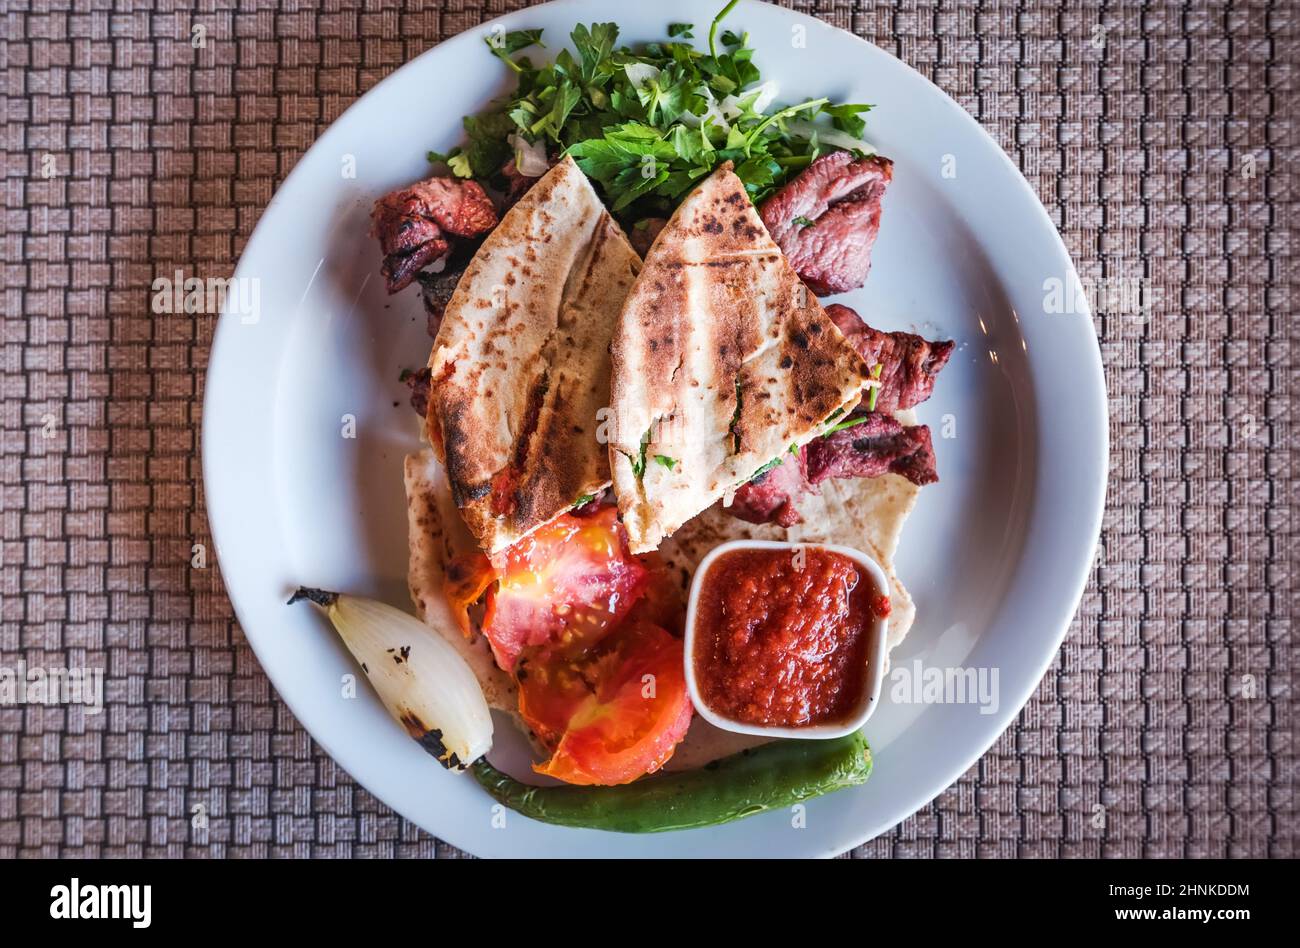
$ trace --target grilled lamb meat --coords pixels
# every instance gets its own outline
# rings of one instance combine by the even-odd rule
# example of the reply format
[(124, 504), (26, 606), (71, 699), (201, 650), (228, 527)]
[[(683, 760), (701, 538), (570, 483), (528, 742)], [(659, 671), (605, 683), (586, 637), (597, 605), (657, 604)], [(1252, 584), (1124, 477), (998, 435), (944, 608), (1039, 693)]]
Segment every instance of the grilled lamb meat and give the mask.
[(955, 345), (953, 341), (930, 342), (917, 335), (904, 332), (882, 332), (867, 325), (854, 310), (840, 304), (829, 304), (825, 312), (869, 365), (883, 364), (874, 411), (887, 414), (916, 405), (930, 397), (938, 373), (949, 360)]
[(445, 264), (442, 269), (436, 272), (429, 270), (418, 273), (416, 277), (421, 286), (422, 298), (426, 312), (426, 329), (430, 338), (436, 338), (447, 306), (461, 277), (481, 244), (481, 239), (461, 240), (445, 259)]
[(477, 182), (446, 177), (434, 177), (408, 187), (396, 190), (377, 201), (372, 211), (372, 235), (379, 240), (384, 257), (382, 269), (390, 295), (408, 286), (419, 271), (449, 253), (456, 237), (470, 238), (479, 236), (494, 228), (499, 219), (491, 200)]
[(877, 413), (855, 412), (846, 420), (867, 419), (862, 422), (811, 442), (801, 449), (797, 459), (786, 457), (783, 462), (738, 489), (728, 510), (733, 516), (751, 523), (774, 523), (787, 528), (803, 521), (796, 507), (806, 492), (818, 493), (820, 483), (832, 478), (875, 477), (890, 473), (899, 474), (920, 487), (938, 480), (930, 432), (927, 426), (905, 426), (890, 416)]
[[(539, 178), (525, 175), (519, 170), (516, 159), (513, 155), (502, 166), (499, 173), (505, 182), (505, 187), (502, 193), (504, 208), (509, 209), (524, 195)], [(495, 181), (492, 186), (497, 187)]]
[(808, 168), (763, 203), (760, 213), (765, 225), (803, 281), (818, 295), (830, 295), (863, 286), (870, 268), (870, 253), (880, 227), (882, 197), (892, 176), (892, 161), (879, 157), (855, 158), (852, 152), (836, 151), (815, 159)]
[(431, 371), (427, 366), (416, 371), (404, 371), (401, 376), (401, 381), (405, 382), (411, 392), (410, 403), (413, 409), (423, 418), (427, 415), (428, 403), (431, 386)]
[(729, 512), (734, 516), (751, 523), (776, 523), (787, 528), (799, 523), (802, 519), (794, 504), (809, 487), (806, 451), (800, 450), (797, 454), (784, 456), (781, 463), (736, 490)]
[(904, 426), (891, 416), (879, 413), (854, 412), (847, 420), (866, 419), (860, 423), (811, 442), (806, 448), (808, 481), (813, 487), (832, 477), (876, 477), (888, 473), (899, 474), (920, 487), (938, 481), (934, 451), (928, 426)]
[(802, 521), (796, 507), (805, 492), (816, 492), (819, 484), (832, 477), (874, 477), (895, 472), (920, 486), (938, 481), (930, 431), (927, 426), (904, 426), (891, 415), (895, 411), (909, 408), (930, 397), (937, 375), (950, 358), (954, 345), (953, 341), (930, 342), (917, 335), (903, 332), (884, 333), (867, 325), (854, 310), (839, 304), (830, 304), (825, 312), (869, 365), (881, 364), (880, 386), (872, 413), (861, 407), (843, 420), (860, 422), (813, 441), (801, 449), (797, 465), (787, 456), (782, 464), (738, 489), (729, 510), (734, 516), (752, 523), (776, 523), (787, 528)]
[(650, 217), (637, 222), (627, 234), (633, 247), (643, 259), (656, 239), (667, 223), (667, 219), (656, 217)]

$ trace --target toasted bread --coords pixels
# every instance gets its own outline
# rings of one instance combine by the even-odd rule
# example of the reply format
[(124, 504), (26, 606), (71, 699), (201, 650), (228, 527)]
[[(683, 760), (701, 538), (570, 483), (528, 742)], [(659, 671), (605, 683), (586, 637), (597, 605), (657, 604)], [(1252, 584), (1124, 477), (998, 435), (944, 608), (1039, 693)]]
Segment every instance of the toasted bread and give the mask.
[(766, 230), (743, 185), (727, 163), (718, 169), (686, 198), (650, 248), (640, 274), (625, 301), (611, 347), (613, 432), (609, 454), (614, 487), (633, 553), (656, 549), (662, 539), (720, 499), (728, 504), (734, 491), (766, 466), (825, 431), (826, 421), (857, 404), (870, 369), (830, 320), (813, 294), (804, 286)]
[(455, 502), (471, 532), (485, 551), (495, 554), (610, 484), (607, 446), (597, 440), (598, 412), (609, 403), (609, 344), (624, 299), (638, 272), (641, 260), (573, 160), (565, 158), (541, 178), (505, 216), (473, 258), (449, 302), (430, 358), (431, 388), (427, 419), (429, 438), (447, 469)]

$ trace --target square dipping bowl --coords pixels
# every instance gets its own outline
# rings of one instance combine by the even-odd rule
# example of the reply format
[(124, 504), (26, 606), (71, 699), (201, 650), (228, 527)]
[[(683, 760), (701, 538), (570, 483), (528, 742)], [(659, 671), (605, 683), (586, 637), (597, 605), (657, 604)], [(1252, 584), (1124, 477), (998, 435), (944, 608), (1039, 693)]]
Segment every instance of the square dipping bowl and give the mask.
[(883, 595), (890, 596), (890, 585), (884, 572), (874, 560), (861, 551), (841, 545), (753, 540), (737, 540), (721, 544), (709, 552), (700, 563), (693, 577), (688, 599), (684, 641), (685, 676), (689, 694), (697, 712), (710, 723), (721, 729), (744, 734), (793, 739), (829, 739), (845, 736), (861, 729), (880, 702), (886, 661), (886, 641), (887, 617), (875, 616), (868, 630), (867, 657), (868, 666), (862, 694), (852, 712), (842, 720), (821, 724), (793, 727), (759, 725), (734, 720), (712, 709), (702, 697), (695, 673), (696, 620), (700, 594), (705, 578), (718, 559), (731, 552), (747, 550), (787, 550), (793, 555), (795, 551), (817, 549), (839, 554), (853, 561), (862, 573), (868, 576)]

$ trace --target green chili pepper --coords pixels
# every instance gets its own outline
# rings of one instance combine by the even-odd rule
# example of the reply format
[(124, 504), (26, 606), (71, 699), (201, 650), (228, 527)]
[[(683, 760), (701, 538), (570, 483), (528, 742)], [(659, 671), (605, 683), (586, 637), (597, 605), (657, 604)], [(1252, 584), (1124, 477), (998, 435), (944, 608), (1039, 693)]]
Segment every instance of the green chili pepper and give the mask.
[(547, 823), (631, 833), (649, 833), (717, 825), (778, 808), (866, 782), (872, 768), (870, 749), (860, 731), (846, 737), (827, 740), (782, 740), (741, 752), (695, 770), (683, 772), (662, 772), (626, 785), (611, 787), (554, 786), (541, 787), (524, 784), (495, 769), (482, 757), (469, 768), (478, 782), (500, 803), (528, 817)]

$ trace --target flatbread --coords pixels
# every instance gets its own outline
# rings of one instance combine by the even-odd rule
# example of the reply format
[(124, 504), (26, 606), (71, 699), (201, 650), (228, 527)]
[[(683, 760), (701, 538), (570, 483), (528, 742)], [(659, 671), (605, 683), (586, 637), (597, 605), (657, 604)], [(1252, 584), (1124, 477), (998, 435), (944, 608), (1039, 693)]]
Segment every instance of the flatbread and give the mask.
[(614, 426), (609, 459), (617, 500), (633, 552), (646, 552), (719, 499), (729, 503), (734, 491), (770, 462), (822, 433), (826, 419), (857, 404), (870, 368), (829, 319), (814, 295), (806, 289), (768, 233), (740, 181), (727, 162), (685, 199), (649, 250), (642, 271), (625, 302), (612, 345), (612, 407)]
[(429, 361), (432, 381), (427, 419), (429, 439), (446, 465), (456, 506), (481, 547), (489, 553), (498, 552), (572, 507), (580, 498), (601, 493), (610, 483), (607, 447), (597, 438), (600, 411), (608, 405), (610, 386), (609, 344), (624, 300), (640, 267), (640, 259), (575, 162), (567, 157), (541, 178), (505, 216), (470, 262), (448, 305)]
[(524, 731), (528, 731), (518, 713), (518, 690), (513, 678), (497, 666), (485, 636), (468, 639), (451, 608), (444, 585), (447, 567), (456, 556), (476, 550), (476, 542), (457, 513), (446, 472), (431, 449), (425, 449), (405, 457), (404, 474), (408, 513), (408, 538), (409, 550), (408, 585), (417, 617), (458, 650), (478, 679), (489, 707), (510, 714)]

